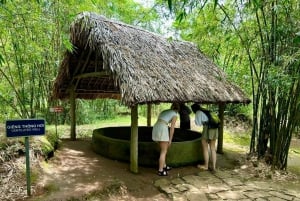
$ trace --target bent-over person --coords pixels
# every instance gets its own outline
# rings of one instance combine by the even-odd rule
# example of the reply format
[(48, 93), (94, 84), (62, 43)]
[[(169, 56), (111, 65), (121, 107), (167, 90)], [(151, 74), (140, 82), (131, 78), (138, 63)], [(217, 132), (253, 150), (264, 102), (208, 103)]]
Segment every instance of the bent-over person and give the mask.
[[(152, 132), (152, 140), (158, 143), (160, 148), (160, 154), (158, 162), (159, 165), (158, 170), (158, 175), (161, 176), (166, 176), (168, 175), (168, 171), (171, 170), (171, 167), (167, 166), (166, 161), (166, 154), (167, 156), (168, 149), (171, 145), (174, 133), (176, 120), (177, 120), (179, 108), (179, 104), (175, 103), (173, 103), (170, 109), (165, 110), (160, 113), (158, 117), (157, 122), (154, 124)], [(170, 123), (170, 127), (169, 129), (169, 125)]]

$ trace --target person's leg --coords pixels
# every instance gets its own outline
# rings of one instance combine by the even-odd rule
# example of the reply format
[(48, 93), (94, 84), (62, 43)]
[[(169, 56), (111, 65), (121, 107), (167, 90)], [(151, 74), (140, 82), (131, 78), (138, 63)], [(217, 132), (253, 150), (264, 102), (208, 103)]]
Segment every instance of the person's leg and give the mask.
[(208, 149), (208, 144), (206, 139), (201, 139), (203, 154), (204, 160), (204, 164), (203, 166), (199, 165), (198, 164), (198, 168), (206, 170), (208, 169), (209, 156)]
[(159, 171), (163, 171), (163, 169), (166, 163), (166, 157), (169, 144), (168, 142), (159, 142), (160, 148), (159, 166)]
[(216, 152), (216, 148), (215, 143), (216, 145), (216, 140), (210, 140), (210, 144), (209, 142), (211, 154), (212, 168), (213, 171), (216, 170), (216, 161), (217, 157)]

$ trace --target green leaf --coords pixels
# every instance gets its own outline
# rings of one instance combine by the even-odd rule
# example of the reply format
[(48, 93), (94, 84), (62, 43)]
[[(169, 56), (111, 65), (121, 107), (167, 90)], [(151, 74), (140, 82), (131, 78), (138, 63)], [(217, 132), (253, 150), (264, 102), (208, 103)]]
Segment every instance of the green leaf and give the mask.
[(299, 46), (300, 44), (300, 37), (298, 36), (296, 36), (293, 40), (294, 47), (295, 46)]

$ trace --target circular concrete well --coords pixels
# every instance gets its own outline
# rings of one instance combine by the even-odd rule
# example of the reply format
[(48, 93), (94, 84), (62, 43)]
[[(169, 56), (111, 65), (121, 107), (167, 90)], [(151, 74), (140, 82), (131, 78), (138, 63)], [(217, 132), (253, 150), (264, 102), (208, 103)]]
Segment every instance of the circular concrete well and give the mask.
[[(131, 127), (105, 127), (93, 130), (92, 143), (92, 149), (97, 153), (103, 156), (116, 160), (130, 162), (130, 143)], [(169, 149), (167, 157), (167, 164), (171, 166), (176, 167), (195, 164), (203, 161), (202, 148), (200, 139), (201, 133), (195, 131), (187, 130), (182, 130), (178, 128), (175, 128), (174, 138), (171, 146)], [(157, 166), (158, 162), (159, 154), (159, 147), (157, 143), (152, 141), (152, 127), (142, 126), (144, 127), (138, 127), (138, 164), (144, 166)]]

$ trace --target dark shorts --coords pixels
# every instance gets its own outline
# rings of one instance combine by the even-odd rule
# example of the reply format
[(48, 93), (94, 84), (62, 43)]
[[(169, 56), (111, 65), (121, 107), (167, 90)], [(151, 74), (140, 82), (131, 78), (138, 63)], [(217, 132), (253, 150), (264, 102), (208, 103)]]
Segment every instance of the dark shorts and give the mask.
[(214, 129), (207, 129), (209, 128), (205, 125), (203, 128), (203, 130), (202, 139), (211, 140), (217, 140), (218, 138), (218, 128)]

